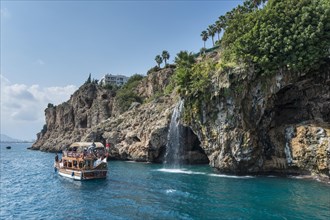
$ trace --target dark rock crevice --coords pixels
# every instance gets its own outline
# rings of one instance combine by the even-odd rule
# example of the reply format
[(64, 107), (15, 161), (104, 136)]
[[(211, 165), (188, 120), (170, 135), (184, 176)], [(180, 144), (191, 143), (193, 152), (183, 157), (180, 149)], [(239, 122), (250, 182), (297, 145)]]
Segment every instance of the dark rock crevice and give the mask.
[(183, 150), (181, 158), (183, 164), (208, 164), (209, 160), (205, 152), (201, 146), (201, 143), (197, 135), (193, 132), (191, 128), (181, 125), (180, 124), (181, 128), (180, 129), (182, 133), (181, 136), (181, 142)]

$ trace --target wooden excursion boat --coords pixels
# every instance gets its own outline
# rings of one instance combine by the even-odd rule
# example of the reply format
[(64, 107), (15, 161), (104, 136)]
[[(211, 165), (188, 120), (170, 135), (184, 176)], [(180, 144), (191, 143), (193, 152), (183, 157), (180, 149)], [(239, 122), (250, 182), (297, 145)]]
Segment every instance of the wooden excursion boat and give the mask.
[(58, 172), (59, 175), (70, 178), (76, 180), (80, 180), (99, 179), (106, 178), (108, 170), (107, 167), (107, 152), (103, 144), (99, 142), (76, 142), (72, 144), (68, 149), (63, 151), (62, 158), (60, 161), (56, 153), (54, 165), (55, 172)]

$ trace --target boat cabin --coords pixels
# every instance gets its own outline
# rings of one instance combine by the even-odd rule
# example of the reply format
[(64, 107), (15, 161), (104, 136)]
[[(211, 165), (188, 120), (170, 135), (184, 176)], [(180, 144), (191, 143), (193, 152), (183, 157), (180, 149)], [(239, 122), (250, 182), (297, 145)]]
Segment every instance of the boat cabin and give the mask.
[(107, 152), (103, 144), (99, 142), (76, 142), (72, 144), (63, 152), (62, 158), (59, 162), (57, 157), (55, 160), (55, 168), (59, 170), (59, 174), (65, 176), (70, 177), (70, 173), (73, 179), (86, 179), (105, 178), (107, 173)]

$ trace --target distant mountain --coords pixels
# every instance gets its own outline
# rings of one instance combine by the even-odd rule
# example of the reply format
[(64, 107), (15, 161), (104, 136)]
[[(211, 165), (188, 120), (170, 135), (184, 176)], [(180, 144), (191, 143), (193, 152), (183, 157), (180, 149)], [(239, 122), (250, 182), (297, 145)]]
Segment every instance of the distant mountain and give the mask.
[(4, 134), (0, 134), (0, 142), (25, 142), (22, 140), (16, 139), (8, 136)]

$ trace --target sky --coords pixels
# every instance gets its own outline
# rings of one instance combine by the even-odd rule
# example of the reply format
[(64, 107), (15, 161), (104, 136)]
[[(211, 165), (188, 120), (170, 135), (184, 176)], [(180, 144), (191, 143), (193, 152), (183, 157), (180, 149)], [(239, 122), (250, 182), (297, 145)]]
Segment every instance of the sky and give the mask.
[[(166, 50), (170, 53), (170, 64), (174, 61), (176, 54), (182, 50), (186, 50), (190, 52), (198, 52), (204, 44), (199, 34), (222, 15), (244, 1), (227, 0), (209, 1), (156, 1), (86, 1), (50, 1), (1, 1), (1, 116), (1, 128), (0, 133), (16, 138), (27, 140), (36, 139), (36, 135), (45, 123), (44, 110), (49, 102), (57, 105), (68, 100), (73, 92), (86, 81), (90, 72), (93, 78), (100, 79), (105, 73), (118, 74), (130, 76), (136, 73), (144, 75), (152, 67), (156, 65), (155, 56)], [(209, 39), (205, 47), (211, 47), (213, 43)]]

